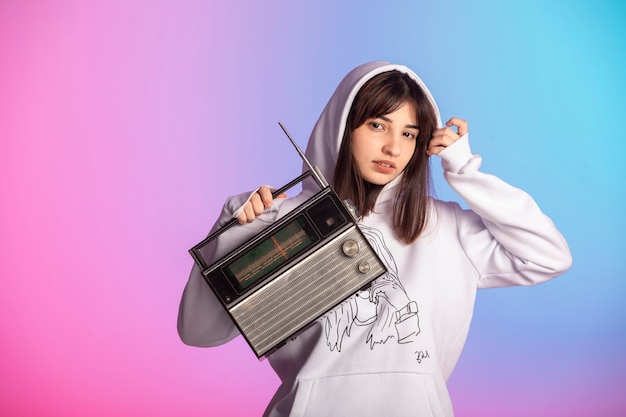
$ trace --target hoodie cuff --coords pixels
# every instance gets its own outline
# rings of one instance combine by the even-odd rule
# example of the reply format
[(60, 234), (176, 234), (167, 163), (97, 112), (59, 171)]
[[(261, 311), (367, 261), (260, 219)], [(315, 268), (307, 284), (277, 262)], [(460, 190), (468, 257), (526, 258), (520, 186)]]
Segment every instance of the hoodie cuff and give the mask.
[(439, 153), (442, 162), (442, 166), (445, 172), (455, 173), (460, 173), (461, 169), (469, 162), (473, 155), (472, 155), (469, 142), (469, 134), (465, 134), (451, 145), (447, 147)]

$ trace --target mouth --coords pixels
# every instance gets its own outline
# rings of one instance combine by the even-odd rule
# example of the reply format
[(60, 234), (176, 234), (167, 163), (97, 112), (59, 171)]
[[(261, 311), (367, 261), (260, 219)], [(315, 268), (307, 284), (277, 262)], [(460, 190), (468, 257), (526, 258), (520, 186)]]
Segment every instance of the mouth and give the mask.
[(384, 160), (377, 160), (372, 162), (375, 170), (382, 174), (387, 175), (393, 175), (396, 171), (396, 167), (394, 163), (390, 161)]
[(374, 161), (374, 163), (381, 167), (389, 169), (395, 169), (395, 164), (392, 162), (384, 160), (377, 160), (379, 161)]

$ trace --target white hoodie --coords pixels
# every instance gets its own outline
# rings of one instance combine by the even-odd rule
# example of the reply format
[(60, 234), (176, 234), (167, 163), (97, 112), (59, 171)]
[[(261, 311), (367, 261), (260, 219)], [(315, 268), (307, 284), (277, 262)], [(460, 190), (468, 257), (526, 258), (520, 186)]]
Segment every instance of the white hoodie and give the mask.
[[(450, 185), (466, 202), (472, 210), (463, 210), (458, 204), (431, 199), (427, 228), (414, 243), (407, 245), (395, 238), (391, 223), (392, 206), (397, 190), (398, 178), (384, 187), (372, 212), (358, 224), (390, 271), (376, 280), (369, 290), (357, 293), (316, 321), (314, 325), (267, 358), (283, 383), (267, 408), (265, 416), (376, 416), (454, 416), (446, 383), (459, 358), (468, 333), (477, 288), (538, 284), (562, 273), (572, 264), (567, 244), (550, 219), (543, 214), (529, 195), (493, 176), (479, 172), (481, 157), (472, 154), (466, 134), (440, 153), (445, 177)], [(409, 74), (424, 90), (438, 111), (431, 94), (417, 75), (404, 66), (375, 62), (357, 67), (343, 79), (316, 123), (305, 153), (331, 184), (348, 113), (358, 90), (369, 79), (382, 72), (396, 70)], [(238, 331), (205, 282), (198, 268), (194, 266), (181, 301), (178, 329), (184, 343), (199, 346), (213, 346), (227, 342), (238, 335)], [(258, 220), (231, 233), (251, 234), (293, 209), (318, 189), (307, 179), (300, 195), (288, 200), (279, 199)], [(251, 195), (247, 193), (228, 199), (214, 230), (236, 216)]]

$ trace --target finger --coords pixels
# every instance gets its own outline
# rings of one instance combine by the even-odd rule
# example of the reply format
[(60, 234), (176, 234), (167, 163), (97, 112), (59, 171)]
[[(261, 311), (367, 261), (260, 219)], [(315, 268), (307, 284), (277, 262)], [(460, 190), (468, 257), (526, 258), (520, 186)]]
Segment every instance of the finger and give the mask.
[(258, 189), (257, 195), (259, 195), (263, 205), (267, 208), (271, 207), (273, 199), (272, 193), (270, 189), (265, 186), (263, 186)]
[(432, 136), (431, 140), (438, 138), (449, 138), (454, 141), (460, 137), (458, 133), (453, 129), (449, 127), (444, 127), (436, 130), (435, 131)]
[(237, 218), (240, 224), (243, 224), (248, 223), (254, 220), (254, 213), (251, 205), (248, 201)]
[(446, 131), (438, 134), (434, 135), (429, 142), (428, 148), (442, 146), (444, 147), (449, 146), (459, 139), (458, 135), (450, 129), (446, 129)]
[(432, 146), (434, 147), (429, 147), (429, 149), (427, 151), (427, 155), (431, 156), (436, 155), (437, 155), (446, 147), (442, 146)]
[(452, 135), (439, 136), (432, 139), (429, 144), (427, 151), (428, 155), (435, 155), (439, 154), (442, 150), (451, 145), (460, 137), (454, 133), (453, 138)]
[(446, 122), (446, 126), (450, 127), (453, 126), (457, 127), (459, 136), (462, 136), (468, 133), (468, 123), (466, 120), (456, 117), (452, 117), (451, 119)]
[(443, 145), (442, 147), (441, 142), (442, 139), (439, 137), (434, 137), (429, 141), (426, 153), (430, 156), (438, 153), (438, 150), (443, 149)]
[(260, 194), (259, 193), (255, 193), (250, 199), (249, 204), (251, 206), (253, 214), (256, 216), (261, 214), (265, 211), (266, 207), (264, 203)]

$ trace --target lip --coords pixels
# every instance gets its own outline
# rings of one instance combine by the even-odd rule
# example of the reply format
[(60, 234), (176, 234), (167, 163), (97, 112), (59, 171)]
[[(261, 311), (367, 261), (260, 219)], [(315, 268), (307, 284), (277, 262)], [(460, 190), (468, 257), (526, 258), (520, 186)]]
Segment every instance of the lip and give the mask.
[(374, 160), (373, 163), (376, 170), (382, 173), (389, 174), (389, 173), (393, 173), (396, 169), (395, 165), (393, 162), (386, 160)]

